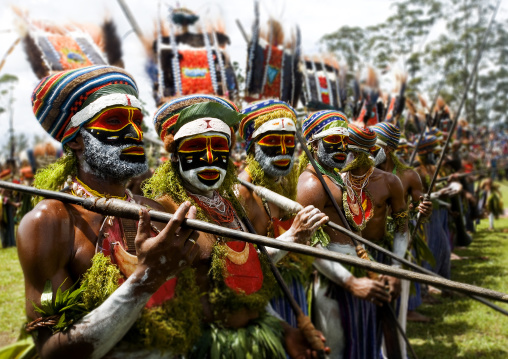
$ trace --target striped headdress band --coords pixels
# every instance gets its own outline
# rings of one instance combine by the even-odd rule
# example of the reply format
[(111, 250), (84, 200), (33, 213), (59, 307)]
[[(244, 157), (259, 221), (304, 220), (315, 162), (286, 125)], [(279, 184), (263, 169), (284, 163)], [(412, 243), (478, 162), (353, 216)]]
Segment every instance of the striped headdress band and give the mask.
[(371, 128), (377, 135), (378, 139), (384, 142), (387, 146), (397, 150), (400, 138), (400, 131), (398, 127), (390, 123), (386, 122), (383, 122), (378, 124), (371, 127)]
[(252, 103), (241, 111), (244, 117), (240, 124), (239, 131), (240, 136), (246, 141), (246, 152), (252, 147), (253, 135), (256, 130), (266, 122), (279, 118), (287, 118), (291, 120), (296, 124), (296, 112), (291, 106), (284, 102), (278, 100), (270, 99)]
[(370, 154), (370, 152), (374, 147), (376, 143), (377, 138), (376, 133), (369, 128), (361, 128), (354, 125), (349, 125), (348, 129), (349, 131), (348, 144), (348, 148), (351, 150), (361, 151)]
[(437, 137), (433, 135), (426, 135), (422, 140), (418, 148), (418, 154), (426, 154), (432, 152), (438, 148), (439, 142)]
[(116, 67), (103, 65), (105, 66), (93, 66), (60, 72), (43, 78), (33, 92), (31, 100), (34, 114), (41, 125), (52, 137), (64, 144), (73, 139), (84, 124), (105, 108), (118, 105), (129, 106), (141, 109), (141, 104), (138, 98), (138, 91), (134, 79), (123, 69)]
[(339, 111), (327, 110), (323, 110), (314, 113), (305, 119), (302, 125), (303, 134), (308, 142), (312, 141), (319, 134), (330, 124), (336, 122), (341, 126), (334, 126), (335, 130), (343, 129), (340, 134), (347, 136), (349, 135), (348, 128), (348, 120), (345, 114)]
[[(228, 100), (217, 96), (200, 94), (193, 94), (175, 99), (162, 105), (156, 112), (153, 119), (155, 129), (162, 140), (169, 134), (175, 135), (178, 130), (187, 123), (200, 117), (215, 117), (221, 120), (230, 126), (236, 125), (242, 117), (238, 109), (235, 104)], [(203, 106), (208, 103), (213, 103), (220, 106)], [(195, 107), (193, 112), (190, 106), (201, 104), (199, 108)], [(181, 116), (182, 112), (188, 116)]]

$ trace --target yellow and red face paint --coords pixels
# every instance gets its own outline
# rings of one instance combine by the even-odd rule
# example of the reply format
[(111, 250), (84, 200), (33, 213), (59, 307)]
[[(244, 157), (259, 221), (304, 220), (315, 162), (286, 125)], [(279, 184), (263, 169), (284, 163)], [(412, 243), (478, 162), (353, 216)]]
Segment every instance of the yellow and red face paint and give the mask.
[(274, 157), (278, 155), (284, 155), (288, 154), (291, 156), (293, 155), (295, 147), (295, 138), (294, 134), (284, 134), (272, 133), (264, 136), (258, 141), (256, 143), (260, 146), (267, 156)]
[[(226, 170), (227, 168), (230, 149), (229, 148), (229, 141), (226, 136), (214, 135), (198, 135), (187, 139), (184, 139), (179, 143), (177, 152), (183, 171), (187, 171), (197, 169), (201, 167), (208, 167), (213, 166)], [(199, 172), (198, 176), (205, 181), (219, 179), (219, 172), (214, 170), (206, 169), (205, 171)]]
[(89, 122), (83, 128), (101, 142), (108, 145), (117, 146), (122, 147), (121, 155), (126, 159), (130, 159), (134, 161), (144, 161), (145, 155), (145, 151), (143, 145), (143, 133), (141, 127), (143, 116), (140, 110), (136, 108), (124, 106), (117, 106), (103, 110), (99, 113)]

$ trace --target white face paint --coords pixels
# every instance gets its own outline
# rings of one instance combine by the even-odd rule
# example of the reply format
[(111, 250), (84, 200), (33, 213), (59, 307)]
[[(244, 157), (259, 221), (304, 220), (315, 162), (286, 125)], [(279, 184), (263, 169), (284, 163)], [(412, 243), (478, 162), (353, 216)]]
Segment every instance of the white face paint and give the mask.
[(377, 166), (382, 164), (386, 161), (387, 157), (385, 152), (382, 146), (376, 155), (375, 160), (374, 158), (375, 166)]
[(132, 144), (115, 146), (105, 144), (83, 129), (79, 130), (84, 140), (83, 163), (83, 171), (90, 173), (99, 178), (107, 180), (115, 180), (124, 182), (149, 170), (147, 161), (141, 163), (128, 161), (120, 159), (123, 150), (132, 146)]
[(210, 195), (221, 186), (225, 178), (227, 172), (229, 156), (229, 137), (221, 133), (215, 132), (209, 132), (183, 138), (179, 141), (177, 154), (179, 162), (179, 170), (185, 185), (189, 189), (205, 195)]

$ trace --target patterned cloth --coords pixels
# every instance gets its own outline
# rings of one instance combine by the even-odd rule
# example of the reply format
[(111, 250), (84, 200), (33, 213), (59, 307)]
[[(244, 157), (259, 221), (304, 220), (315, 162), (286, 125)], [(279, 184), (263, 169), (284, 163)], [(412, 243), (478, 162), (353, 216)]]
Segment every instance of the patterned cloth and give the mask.
[(400, 135), (400, 129), (395, 125), (385, 122), (383, 122), (378, 124), (371, 127), (372, 130), (377, 134), (377, 138), (385, 143), (389, 148), (397, 149), (399, 143)]
[[(196, 94), (177, 98), (160, 106), (156, 112), (153, 119), (155, 129), (163, 142), (167, 134), (175, 134), (185, 124), (199, 117), (211, 117), (218, 116), (219, 119), (231, 126), (237, 124), (241, 118), (238, 112), (239, 111), (235, 104), (228, 100), (220, 97), (211, 95)], [(201, 113), (187, 114), (192, 116), (184, 116), (185, 110), (189, 109), (192, 105), (203, 104), (206, 103), (216, 103), (223, 106), (212, 108), (202, 108), (209, 113)]]
[(254, 102), (242, 110), (242, 114), (245, 115), (240, 124), (239, 131), (240, 136), (246, 141), (246, 152), (248, 152), (252, 145), (254, 139), (252, 137), (255, 131), (263, 124), (273, 119), (285, 117), (291, 119), (296, 123), (296, 112), (291, 106), (284, 102), (278, 100), (271, 99), (263, 101)]
[(338, 124), (337, 128), (344, 128), (345, 130), (343, 134), (347, 136), (349, 135), (347, 130), (348, 126), (348, 120), (345, 114), (340, 111), (322, 110), (312, 114), (303, 121), (302, 127), (303, 133), (308, 142), (314, 139), (316, 135), (322, 132), (329, 125), (335, 122)]
[(135, 81), (127, 72), (120, 68), (111, 66), (92, 66), (56, 73), (42, 79), (32, 94), (32, 106), (34, 114), (41, 125), (52, 137), (64, 144), (73, 139), (77, 134), (80, 128), (101, 111), (107, 107), (119, 105), (141, 108), (141, 104), (138, 99), (138, 91)]
[[(270, 302), (273, 308), (281, 317), (284, 320), (292, 326), (292, 327), (297, 328), (298, 326), (296, 317), (288, 300), (283, 296), (278, 296), (280, 297), (273, 298)], [(306, 294), (304, 286), (300, 282), (295, 279), (291, 283), (287, 283), (290, 291), (293, 297), (296, 301), (302, 310), (305, 315), (308, 316), (308, 303)]]
[(345, 346), (343, 354), (343, 359), (363, 359), (382, 358), (381, 349), (381, 341), (378, 333), (377, 314), (376, 306), (372, 303), (355, 297), (352, 294), (333, 282), (328, 281), (328, 297), (332, 298), (337, 301), (338, 308), (340, 309), (340, 317), (345, 339)]
[(448, 211), (446, 208), (434, 209), (429, 222), (425, 224), (426, 236), (429, 248), (434, 256), (436, 265), (433, 269), (428, 263), (424, 263), (424, 266), (445, 278), (450, 279), (451, 271), (451, 262), (450, 257), (451, 253), (450, 234), (448, 223)]
[(369, 128), (361, 128), (354, 125), (349, 125), (348, 129), (349, 131), (348, 144), (349, 149), (360, 151), (370, 154), (370, 152), (374, 147), (376, 143), (377, 138), (376, 133)]

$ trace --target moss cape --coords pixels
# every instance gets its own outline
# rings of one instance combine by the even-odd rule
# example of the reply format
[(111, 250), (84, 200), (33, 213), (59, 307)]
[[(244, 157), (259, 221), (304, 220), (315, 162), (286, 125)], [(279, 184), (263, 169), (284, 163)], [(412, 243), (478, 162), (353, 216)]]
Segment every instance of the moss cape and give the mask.
[[(227, 238), (220, 238), (213, 244), (209, 277), (212, 284), (209, 293), (209, 300), (213, 307), (215, 318), (223, 318), (226, 314), (242, 308), (254, 311), (262, 312), (272, 296), (276, 286), (276, 282), (269, 268), (267, 261), (263, 256), (259, 256), (264, 278), (262, 288), (255, 293), (248, 295), (244, 293), (234, 291), (225, 284), (224, 279), (226, 273), (226, 253), (225, 242), (230, 240)], [(152, 177), (145, 182), (143, 189), (146, 197), (156, 199), (167, 195), (178, 205), (189, 200), (197, 209), (197, 218), (204, 221), (211, 222), (204, 212), (188, 194), (183, 185), (183, 181), (178, 169), (178, 164), (168, 161), (161, 165)], [(226, 176), (223, 183), (217, 191), (222, 197), (230, 201), (240, 217), (245, 216), (244, 209), (234, 193), (234, 186), (238, 184), (234, 163), (230, 159)], [(220, 322), (214, 323), (220, 326)]]

